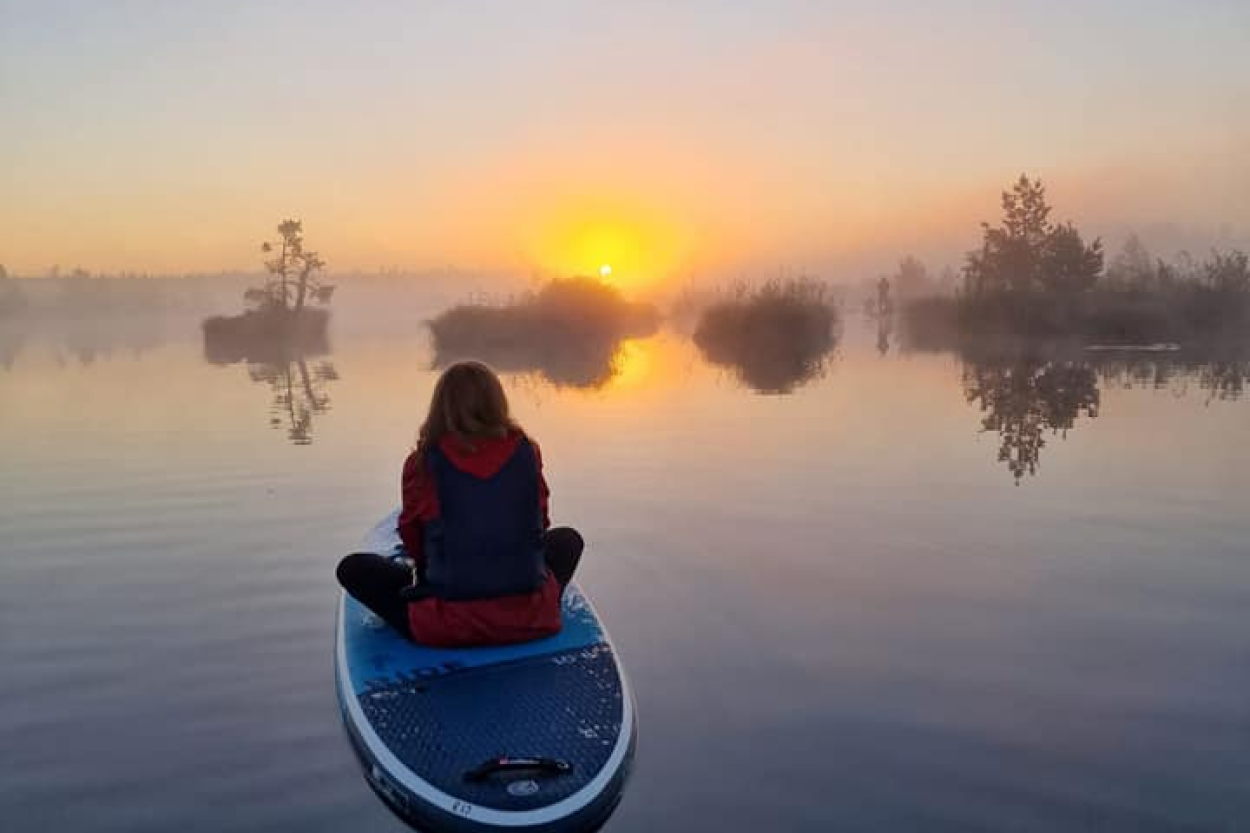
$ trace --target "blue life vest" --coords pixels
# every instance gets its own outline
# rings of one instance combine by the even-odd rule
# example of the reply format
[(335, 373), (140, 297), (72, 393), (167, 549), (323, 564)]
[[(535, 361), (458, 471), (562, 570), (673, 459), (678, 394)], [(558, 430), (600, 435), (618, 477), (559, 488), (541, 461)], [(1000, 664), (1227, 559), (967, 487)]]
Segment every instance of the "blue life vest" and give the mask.
[(424, 526), (425, 583), (435, 596), (450, 600), (484, 599), (528, 593), (539, 589), (547, 577), (542, 543), (543, 526), (539, 501), (539, 481), (536, 455), (529, 441), (522, 437), (515, 452), (495, 474), (484, 479), (458, 469), (437, 446), (429, 451), (425, 461), (436, 485), (441, 515)]

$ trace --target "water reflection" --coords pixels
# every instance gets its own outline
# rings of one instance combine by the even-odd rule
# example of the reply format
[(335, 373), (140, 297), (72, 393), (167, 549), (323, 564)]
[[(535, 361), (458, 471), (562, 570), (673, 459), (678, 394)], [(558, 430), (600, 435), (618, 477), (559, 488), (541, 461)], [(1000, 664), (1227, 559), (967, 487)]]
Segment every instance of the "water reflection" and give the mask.
[(965, 364), (962, 376), (964, 394), (968, 402), (977, 405), (982, 415), (981, 424), (983, 430), (997, 432), (1000, 438), (998, 459), (1007, 466), (1018, 485), (1023, 475), (1035, 475), (1047, 434), (1067, 435), (1081, 415), (1094, 419), (1098, 414), (1100, 396), (1095, 369), (1087, 363), (1078, 361), (1045, 361), (1032, 357), (1022, 357), (1017, 359), (972, 361)]
[(10, 371), (25, 350), (36, 344), (49, 347), (59, 365), (75, 364), (87, 366), (118, 354), (138, 356), (166, 344), (177, 324), (167, 319), (138, 316), (130, 317), (44, 321), (11, 321), (0, 324), (0, 368)]
[(1197, 391), (1208, 403), (1240, 399), (1250, 382), (1250, 346), (1227, 345), (1190, 348), (1162, 347), (1143, 349), (1087, 349), (1070, 345), (1057, 346), (1041, 343), (1004, 350), (966, 348), (959, 351), (963, 363), (962, 382), (965, 399), (980, 409), (982, 430), (998, 433), (1000, 440), (998, 459), (1005, 464), (1018, 484), (1025, 475), (1036, 475), (1048, 435), (1063, 438), (1084, 418), (1092, 419), (1100, 415), (1101, 387), (1167, 389), (1180, 398)]
[(500, 372), (512, 374), (536, 375), (557, 388), (599, 389), (609, 383), (620, 371), (620, 347), (624, 339), (595, 333), (564, 330), (554, 330), (504, 338), (483, 337), (470, 343), (461, 342), (449, 344), (435, 337), (433, 365), (439, 370), (458, 360), (472, 358), (486, 362)]
[(503, 305), (463, 304), (448, 309), (429, 323), (434, 352), (434, 367), (438, 370), (459, 359), (473, 358), (486, 362), (503, 373), (536, 374), (556, 387), (596, 389), (604, 386), (620, 372), (620, 347), (626, 340), (653, 335), (658, 327), (658, 314), (652, 305), (627, 302), (617, 289), (584, 277), (549, 281), (537, 291)]
[(748, 333), (740, 339), (720, 340), (696, 335), (696, 342), (709, 363), (730, 369), (742, 385), (758, 393), (771, 394), (788, 394), (824, 376), (836, 345), (831, 334), (814, 337), (782, 331)]
[[(864, 800), (841, 814), (762, 808), (754, 827), (827, 829), (1004, 828), (1044, 803), (1039, 829), (1079, 829), (1092, 812), (1110, 814), (1109, 830), (1157, 819), (1219, 830), (1218, 811), (1247, 818), (1245, 716), (1244, 610), (1250, 583), (1244, 562), (1247, 412), (1217, 401), (1204, 410), (1201, 366), (1181, 372), (1182, 357), (1037, 353), (1026, 395), (1045, 400), (1068, 365), (1093, 367), (1102, 392), (1097, 421), (1080, 411), (1065, 442), (1045, 428), (1037, 475), (1012, 488), (995, 433), (977, 438), (983, 413), (965, 399), (960, 355), (879, 359), (868, 324), (839, 340), (837, 370), (791, 397), (762, 398), (726, 383), (688, 338), (666, 333), (618, 348), (615, 374), (601, 394), (543, 388), (541, 404), (508, 393), (550, 457), (561, 513), (598, 532), (595, 591), (653, 701), (657, 736), (668, 731), (678, 758), (656, 756), (632, 803), (634, 828), (658, 827), (683, 797), (675, 784), (699, 770), (706, 739), (688, 727), (711, 691), (729, 692), (706, 723), (736, 723), (748, 730), (723, 751), (782, 762), (761, 787), (827, 783), (821, 757), (833, 738), (848, 742), (847, 768)], [(209, 366), (193, 322), (169, 348), (63, 373), (23, 351), (12, 374), (0, 375), (2, 523), (11, 549), (38, 557), (1, 559), (6, 618), (41, 636), (29, 651), (5, 652), (6, 672), (36, 684), (0, 697), (0, 741), (10, 758), (4, 804), (16, 797), (19, 818), (42, 818), (50, 784), (92, 784), (107, 769), (108, 789), (68, 795), (52, 830), (142, 808), (150, 827), (170, 827), (198, 798), (230, 799), (232, 828), (387, 826), (391, 821), (362, 783), (328, 714), (325, 692), (326, 555), (309, 541), (345, 546), (393, 496), (393, 467), (433, 382), (425, 334), (414, 331), (336, 337), (332, 354)], [(351, 787), (301, 800), (256, 798), (256, 761), (292, 762), (281, 778)], [(1115, 391), (1107, 368), (1149, 362), (1173, 374), (1164, 390)], [(151, 761), (186, 760), (174, 781), (198, 786), (150, 808)], [(1072, 524), (1073, 491), (1038, 487), (1080, 481), (1104, 511), (1096, 523)], [(173, 668), (191, 703), (152, 702), (141, 683)], [(29, 741), (31, 725), (53, 743), (92, 742), (85, 755), (50, 756)], [(747, 674), (728, 657), (749, 650), (767, 673)], [(986, 373), (1013, 367), (1017, 355), (981, 360)], [(316, 365), (330, 358), (344, 378), (317, 380)], [(333, 399), (333, 414), (314, 413), (318, 392)], [(317, 447), (292, 447), (285, 436), (293, 428)], [(1020, 537), (1022, 516), (1047, 534)], [(189, 712), (215, 718), (184, 732)], [(1107, 446), (1092, 450), (1079, 440), (1107, 436)], [(996, 804), (968, 800), (968, 783)], [(647, 652), (646, 646), (678, 638), (671, 650)], [(257, 698), (282, 705), (279, 723)], [(711, 589), (721, 603), (698, 605)]]
[(881, 316), (877, 318), (877, 340), (876, 345), (879, 355), (884, 356), (888, 354), (891, 346), (891, 338), (894, 331), (893, 318), (892, 314), (887, 316)]
[(821, 282), (809, 279), (770, 282), (753, 290), (742, 287), (732, 296), (711, 305), (702, 313), (693, 339), (708, 362), (730, 369), (742, 384), (759, 393), (787, 394), (823, 376), (837, 343), (837, 313), (829, 289)]
[(1250, 385), (1250, 347), (1223, 346), (1195, 352), (1178, 350), (1164, 355), (1113, 351), (1102, 354), (1098, 361), (1100, 379), (1119, 387), (1166, 389), (1179, 396), (1187, 395), (1195, 386), (1207, 402), (1238, 400)]
[(331, 382), (338, 380), (339, 376), (333, 364), (327, 360), (319, 361), (311, 369), (303, 356), (293, 360), (277, 364), (268, 363), (248, 364), (248, 375), (253, 381), (268, 384), (272, 392), (269, 424), (276, 429), (285, 428), (288, 440), (295, 445), (307, 445), (312, 443), (312, 425), (314, 415), (324, 414), (330, 409), (330, 399), (324, 388)]
[(0, 325), (0, 367), (7, 371), (11, 369), (22, 347), (24, 339), (21, 333), (16, 330)]
[(330, 410), (331, 400), (325, 388), (340, 378), (333, 362), (322, 356), (328, 353), (329, 344), (322, 339), (318, 347), (298, 346), (280, 341), (272, 343), (249, 343), (247, 350), (235, 349), (222, 350), (222, 345), (205, 341), (205, 358), (211, 364), (223, 366), (242, 362), (246, 364), (248, 377), (254, 382), (265, 384), (270, 388), (272, 396), (269, 408), (269, 425), (276, 430), (284, 430), (288, 441), (295, 445), (310, 445), (313, 441), (312, 433), (314, 418)]

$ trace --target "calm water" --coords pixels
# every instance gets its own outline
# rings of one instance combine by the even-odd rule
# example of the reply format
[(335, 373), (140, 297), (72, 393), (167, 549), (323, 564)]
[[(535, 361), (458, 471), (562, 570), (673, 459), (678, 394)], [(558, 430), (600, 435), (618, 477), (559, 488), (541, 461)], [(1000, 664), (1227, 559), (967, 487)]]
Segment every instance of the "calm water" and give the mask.
[[(1250, 417), (1244, 365), (1107, 355), (1019, 362), (900, 352), (855, 324), (814, 379), (708, 365), (688, 339), (672, 333), (625, 343), (591, 388), (553, 384), (541, 371), (507, 378), (516, 411), (544, 446), (556, 521), (580, 526), (590, 543), (580, 578), (604, 615), (634, 683), (641, 716), (638, 770), (609, 830), (1235, 831), (1250, 828)], [(5, 831), (402, 830), (366, 787), (339, 726), (332, 682), (333, 565), (397, 499), (398, 470), (433, 384), (430, 347), (417, 327), (339, 331), (331, 354), (277, 366), (209, 365), (192, 325), (131, 339), (0, 334), (0, 823)], [(745, 381), (789, 395), (759, 395)]]

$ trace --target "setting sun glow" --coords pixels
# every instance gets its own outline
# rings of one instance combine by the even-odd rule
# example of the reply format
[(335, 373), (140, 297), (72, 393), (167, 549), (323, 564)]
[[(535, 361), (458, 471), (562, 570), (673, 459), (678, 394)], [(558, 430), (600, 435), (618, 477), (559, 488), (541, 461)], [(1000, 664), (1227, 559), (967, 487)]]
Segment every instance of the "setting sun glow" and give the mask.
[(541, 271), (562, 276), (591, 275), (629, 292), (646, 292), (662, 285), (682, 270), (688, 255), (685, 237), (673, 222), (635, 206), (609, 205), (594, 201), (572, 200), (539, 220), (535, 225), (523, 230), (525, 257)]

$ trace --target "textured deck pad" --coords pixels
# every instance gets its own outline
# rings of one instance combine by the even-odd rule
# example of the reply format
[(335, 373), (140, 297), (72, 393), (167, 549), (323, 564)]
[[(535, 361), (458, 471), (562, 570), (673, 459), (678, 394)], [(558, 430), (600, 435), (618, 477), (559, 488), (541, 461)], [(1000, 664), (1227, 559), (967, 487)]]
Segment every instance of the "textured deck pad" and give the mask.
[[(518, 645), (464, 649), (433, 649), (409, 642), (349, 596), (342, 599), (338, 634), (337, 673), (344, 720), (371, 784), (402, 816), (433, 829), (582, 829), (602, 821), (618, 796), (632, 755), (633, 728), (632, 705), (613, 652), (600, 623), (575, 583), (564, 591), (562, 632), (552, 637)], [(496, 774), (482, 780), (468, 780), (464, 774), (489, 760), (504, 757), (546, 757), (569, 762), (572, 771), (556, 774), (523, 771)], [(393, 515), (382, 522), (365, 541), (370, 550), (388, 554), (396, 546)]]

